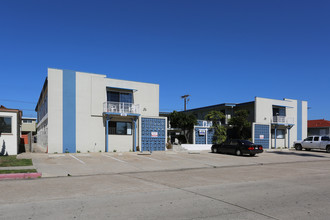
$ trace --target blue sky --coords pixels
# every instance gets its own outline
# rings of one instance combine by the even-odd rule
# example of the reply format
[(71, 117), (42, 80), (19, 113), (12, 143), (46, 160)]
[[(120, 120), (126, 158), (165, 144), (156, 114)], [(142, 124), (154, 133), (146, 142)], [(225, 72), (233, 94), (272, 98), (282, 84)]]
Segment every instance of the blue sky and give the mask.
[(278, 99), (289, 98), (309, 101), (309, 119), (324, 118), (330, 120), (330, 0), (296, 1), (279, 0), (275, 1), (217, 0), (181, 0), (81, 1), (32, 1), (0, 0), (0, 103), (6, 107), (23, 109), (24, 117), (36, 116), (34, 109), (44, 82), (48, 67), (68, 69), (104, 74), (111, 78), (156, 83), (160, 84), (160, 111), (183, 110), (183, 101), (180, 97), (186, 94), (191, 94), (188, 109), (227, 102), (231, 103), (253, 101), (255, 96)]

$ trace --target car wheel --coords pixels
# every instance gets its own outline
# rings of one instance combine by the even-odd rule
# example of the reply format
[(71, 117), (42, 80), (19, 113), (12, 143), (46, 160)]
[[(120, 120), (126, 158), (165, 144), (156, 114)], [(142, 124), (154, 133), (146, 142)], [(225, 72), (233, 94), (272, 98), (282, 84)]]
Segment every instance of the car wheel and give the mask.
[(252, 157), (256, 155), (257, 154), (251, 153), (250, 152), (250, 156), (252, 156)]
[(327, 146), (326, 148), (326, 152), (329, 153), (330, 153), (330, 146)]
[(239, 149), (236, 150), (236, 155), (239, 156), (243, 155), (242, 154), (241, 150)]
[(212, 148), (212, 152), (214, 153), (218, 153), (218, 152), (217, 148)]
[(296, 144), (298, 145), (295, 145), (295, 149), (301, 151), (302, 150), (302, 146), (300, 144)]

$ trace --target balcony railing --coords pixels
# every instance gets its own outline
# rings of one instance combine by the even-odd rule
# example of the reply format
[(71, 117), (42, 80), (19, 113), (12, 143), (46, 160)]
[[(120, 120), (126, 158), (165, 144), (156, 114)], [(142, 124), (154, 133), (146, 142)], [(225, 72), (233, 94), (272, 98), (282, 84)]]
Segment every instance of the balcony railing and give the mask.
[(272, 121), (273, 123), (286, 124), (294, 124), (294, 119), (293, 117), (279, 116), (273, 116), (273, 121)]
[(138, 104), (127, 103), (121, 102), (105, 102), (103, 105), (104, 112), (114, 113), (129, 114), (129, 113), (134, 114), (139, 114), (140, 111), (139, 106)]

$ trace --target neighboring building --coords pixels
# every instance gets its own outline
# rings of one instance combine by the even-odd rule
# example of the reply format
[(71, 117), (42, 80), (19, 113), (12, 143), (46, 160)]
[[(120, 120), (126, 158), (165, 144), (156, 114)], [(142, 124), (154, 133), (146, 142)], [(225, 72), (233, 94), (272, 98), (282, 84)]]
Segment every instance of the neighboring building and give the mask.
[(22, 118), (21, 135), (21, 142), (24, 142), (21, 144), (24, 144), (26, 152), (27, 151), (32, 152), (32, 145), (34, 142), (34, 136), (36, 133), (36, 118), (30, 118), (24, 117)]
[(326, 136), (330, 136), (330, 121), (324, 119), (320, 119), (318, 120), (308, 120), (308, 135), (311, 136), (315, 135)]
[(0, 156), (7, 155), (16, 155), (19, 153), (20, 141), (20, 129), (21, 123), (22, 111), (21, 111), (17, 109), (10, 109), (5, 107), (1, 105), (0, 108)]
[(48, 150), (49, 153), (76, 152), (95, 152), (104, 151), (109, 152), (116, 151), (120, 152), (127, 151), (144, 151), (165, 150), (166, 136), (166, 117), (159, 117), (159, 84), (154, 84), (121, 80), (106, 78), (106, 75), (102, 75), (75, 71), (48, 68), (48, 76), (44, 84), (36, 109), (38, 114), (37, 135), (38, 145)]
[[(301, 140), (307, 136), (307, 102), (291, 99), (278, 100), (265, 98), (256, 97), (254, 101), (243, 103), (227, 103), (199, 108), (184, 111), (193, 114), (200, 120), (204, 120), (206, 114), (210, 111), (215, 110), (223, 112), (226, 117), (221, 123), (226, 126), (236, 110), (245, 109), (249, 112), (248, 120), (252, 123), (251, 132), (252, 141), (258, 144), (262, 144), (266, 148), (288, 148), (293, 147), (293, 142), (297, 140)], [(204, 140), (211, 140), (211, 134), (209, 134), (208, 138), (203, 138), (205, 132), (200, 132), (200, 129), (207, 131), (203, 128), (195, 127), (195, 133), (194, 144), (198, 144), (196, 140), (201, 140), (199, 143), (207, 144), (211, 144), (210, 141), (202, 142)]]

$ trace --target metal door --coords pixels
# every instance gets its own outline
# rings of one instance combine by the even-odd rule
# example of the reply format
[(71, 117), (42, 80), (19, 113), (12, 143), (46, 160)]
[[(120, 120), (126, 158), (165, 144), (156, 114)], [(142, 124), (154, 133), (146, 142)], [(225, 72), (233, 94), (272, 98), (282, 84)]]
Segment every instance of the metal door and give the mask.
[(151, 151), (149, 152), (156, 151), (165, 151), (166, 135), (166, 123), (165, 119), (153, 118), (141, 118), (142, 143), (142, 148), (141, 146), (142, 151)]
[(262, 145), (264, 149), (269, 149), (269, 142), (270, 132), (269, 125), (258, 124), (254, 124), (254, 143), (258, 145)]

